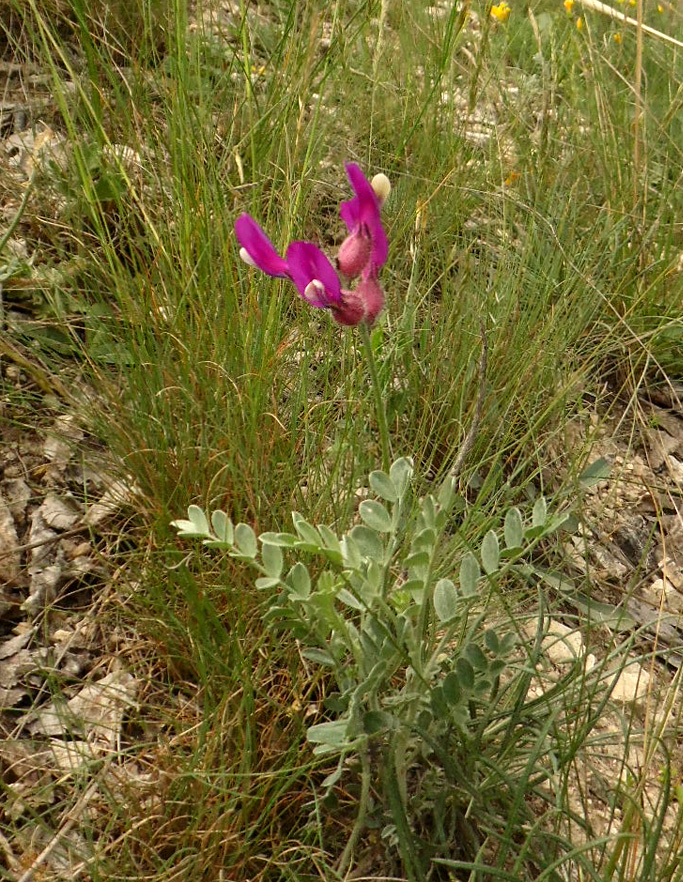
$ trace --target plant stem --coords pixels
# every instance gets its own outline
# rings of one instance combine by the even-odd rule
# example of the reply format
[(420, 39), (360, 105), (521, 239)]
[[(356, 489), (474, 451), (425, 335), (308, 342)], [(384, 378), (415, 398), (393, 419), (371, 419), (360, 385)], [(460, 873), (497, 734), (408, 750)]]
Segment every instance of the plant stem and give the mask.
[(368, 747), (362, 750), (360, 755), (362, 767), (361, 772), (361, 789), (358, 812), (353, 829), (338, 863), (337, 872), (340, 877), (344, 876), (348, 868), (359, 837), (365, 826), (365, 820), (367, 813), (370, 793), (371, 769)]
[(392, 460), (391, 448), (385, 407), (372, 345), (369, 327), (365, 322), (361, 322), (359, 326), (360, 334), (369, 367), (375, 400), (382, 451), (382, 467), (388, 474)]

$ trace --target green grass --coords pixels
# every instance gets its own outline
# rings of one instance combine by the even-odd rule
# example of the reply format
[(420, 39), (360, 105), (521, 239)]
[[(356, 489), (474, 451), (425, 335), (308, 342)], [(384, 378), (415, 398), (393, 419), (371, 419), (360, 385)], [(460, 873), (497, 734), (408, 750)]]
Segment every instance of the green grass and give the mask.
[[(634, 165), (633, 99), (635, 32), (588, 11), (581, 31), (559, 3), (515, 4), (506, 26), (487, 20), (485, 7), (473, 4), (482, 32), (455, 7), (433, 17), (420, 2), (244, 2), (218, 38), (203, 24), (190, 27), (182, 0), (98, 3), (100, 27), (84, 0), (54, 6), (16, 0), (6, 32), (11, 46), (49, 71), (56, 105), (52, 125), (68, 137), (68, 161), (44, 167), (35, 199), (60, 194), (58, 223), (37, 225), (33, 243), (47, 272), (43, 295), (52, 348), (44, 354), (68, 373), (75, 359), (101, 398), (86, 416), (120, 468), (139, 487), (139, 514), (123, 561), (140, 583), (115, 615), (147, 646), (131, 663), (159, 677), (151, 708), (163, 720), (163, 740), (141, 738), (134, 749), (156, 773), (147, 802), (113, 800), (100, 854), (88, 871), (93, 879), (330, 879), (354, 820), (354, 785), (338, 793), (336, 810), (321, 802), (317, 788), (327, 771), (305, 743), (306, 709), (318, 712), (327, 684), (299, 658), (296, 645), (261, 632), (259, 603), (247, 573), (234, 564), (186, 555), (167, 527), (191, 503), (221, 508), (258, 531), (289, 529), (291, 509), (344, 530), (354, 517), (355, 490), (381, 459), (370, 380), (356, 331), (337, 327), (298, 298), (291, 285), (266, 277), (240, 263), (232, 228), (239, 212), (251, 212), (282, 250), (292, 238), (312, 238), (333, 253), (343, 236), (337, 205), (347, 194), (343, 160), (388, 174), (395, 187), (384, 211), (391, 252), (383, 277), (389, 305), (373, 336), (395, 455), (412, 455), (425, 486), (447, 472), (475, 414), (481, 320), (486, 325), (489, 351), (483, 420), (460, 483), (472, 482), (462, 534), (473, 544), (503, 513), (537, 493), (572, 494), (586, 451), (567, 451), (564, 485), (552, 461), (569, 418), (615, 398), (633, 402), (639, 388), (683, 379), (683, 286), (677, 265), (682, 248), (681, 51), (645, 36), (642, 151)], [(498, 744), (471, 825), (478, 832), (453, 857), (431, 867), (429, 879), (561, 879), (573, 868), (585, 879), (681, 879), (672, 844), (668, 860), (655, 853), (659, 819), (675, 798), (672, 788), (649, 815), (640, 800), (638, 770), (613, 805), (623, 811), (623, 836), (642, 841), (641, 857), (619, 832), (578, 834), (584, 824), (570, 798), (575, 758), (589, 742), (602, 708), (599, 690), (575, 670), (557, 688), (551, 705), (521, 712), (512, 700), (503, 713), (511, 732), (524, 720), (529, 736), (514, 748)], [(367, 876), (405, 873), (391, 836), (377, 829), (364, 838)], [(645, 4), (645, 21), (681, 38), (680, 9)], [(497, 603), (514, 613), (536, 606), (533, 590)], [(551, 795), (541, 795), (534, 780), (552, 762)], [(523, 696), (529, 660), (521, 661), (511, 696)], [(424, 801), (451, 798), (436, 774)], [(178, 717), (167, 696), (194, 702)], [(139, 165), (123, 158), (121, 144), (139, 153)], [(438, 813), (417, 805), (416, 824)]]

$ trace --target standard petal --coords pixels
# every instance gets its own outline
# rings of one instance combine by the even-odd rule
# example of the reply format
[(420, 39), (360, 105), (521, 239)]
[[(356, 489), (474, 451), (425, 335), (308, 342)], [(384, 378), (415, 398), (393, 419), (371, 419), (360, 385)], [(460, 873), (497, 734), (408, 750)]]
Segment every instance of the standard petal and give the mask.
[(378, 215), (373, 226), (368, 225), (372, 241), (372, 250), (371, 261), (375, 271), (382, 267), (387, 260), (388, 252), (388, 243), (385, 231), (380, 218)]
[(287, 265), (290, 276), (302, 297), (312, 306), (324, 308), (329, 308), (341, 302), (341, 287), (339, 278), (336, 271), (326, 256), (313, 243), (304, 241), (295, 241), (290, 244), (287, 251)]
[(285, 277), (289, 276), (287, 261), (280, 256), (262, 229), (250, 215), (244, 213), (235, 221), (235, 233), (240, 244), (244, 249), (254, 265), (269, 275)]
[(340, 215), (351, 233), (357, 229), (361, 223), (367, 222), (364, 217), (369, 207), (374, 207), (379, 216), (379, 204), (370, 184), (357, 164), (353, 163), (346, 163), (345, 166), (348, 178), (355, 195), (353, 199), (341, 203), (340, 210)]
[(346, 168), (348, 179), (355, 193), (355, 198), (341, 205), (340, 214), (351, 231), (366, 228), (372, 241), (372, 267), (374, 271), (378, 270), (386, 261), (388, 253), (388, 246), (386, 234), (381, 221), (380, 202), (372, 186), (358, 165), (354, 163), (347, 163)]
[(358, 228), (360, 223), (359, 216), (359, 200), (355, 197), (352, 199), (341, 203), (340, 208), (340, 215), (350, 232), (352, 232)]

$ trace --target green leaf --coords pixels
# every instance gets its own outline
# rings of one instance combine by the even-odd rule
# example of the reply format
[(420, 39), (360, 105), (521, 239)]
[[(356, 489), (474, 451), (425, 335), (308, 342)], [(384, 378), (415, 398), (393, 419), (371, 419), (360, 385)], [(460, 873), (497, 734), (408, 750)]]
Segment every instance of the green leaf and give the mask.
[(280, 546), (268, 543), (262, 544), (262, 562), (268, 576), (277, 579), (281, 575), (284, 564), (284, 559)]
[(390, 478), (397, 492), (399, 498), (403, 498), (409, 488), (413, 473), (413, 463), (411, 458), (402, 457), (395, 461), (390, 468)]
[(498, 677), (502, 672), (506, 666), (506, 660), (502, 659), (496, 659), (491, 662), (489, 666), (489, 672), (492, 677)]
[(484, 634), (484, 640), (487, 647), (493, 654), (498, 654), (500, 650), (500, 642), (496, 631), (492, 629), (487, 629)]
[(489, 665), (488, 660), (481, 648), (476, 644), (469, 644), (464, 650), (464, 654), (470, 662), (475, 670), (480, 671), (486, 671)]
[(372, 472), (369, 477), (370, 487), (376, 495), (388, 502), (395, 502), (398, 498), (398, 493), (391, 479), (385, 472), (377, 470)]
[(306, 544), (319, 548), (321, 544), (320, 536), (315, 527), (310, 524), (297, 512), (292, 512), (292, 518), (296, 532), (299, 536)]
[(432, 527), (428, 527), (421, 530), (413, 539), (411, 545), (411, 551), (415, 552), (424, 551), (431, 553), (432, 550), (436, 542), (436, 532)]
[(457, 590), (453, 582), (449, 579), (440, 579), (436, 584), (434, 588), (433, 602), (435, 611), (440, 621), (445, 622), (455, 617), (458, 610), (458, 595)]
[(454, 705), (460, 704), (463, 698), (463, 692), (457, 672), (451, 671), (444, 678), (442, 687), (444, 696), (449, 704)]
[(335, 666), (335, 661), (330, 654), (322, 650), (315, 648), (310, 648), (302, 651), (302, 656), (315, 663), (327, 666)]
[(460, 585), (463, 596), (470, 597), (476, 595), (478, 588), (478, 583), (481, 576), (481, 572), (478, 561), (473, 553), (468, 551), (464, 555), (461, 562), (459, 574)]
[(425, 587), (425, 582), (421, 579), (410, 579), (400, 585), (400, 591), (407, 591), (415, 603), (420, 604), (422, 603)]
[(434, 497), (430, 493), (423, 498), (421, 506), (421, 516), (423, 524), (428, 528), (434, 528), (436, 525), (436, 521), (437, 509)]
[(384, 546), (382, 541), (376, 531), (363, 525), (356, 525), (351, 531), (350, 535), (358, 548), (360, 555), (370, 560), (382, 561), (384, 554)]
[(347, 534), (341, 541), (341, 547), (343, 559), (343, 563), (346, 568), (356, 570), (360, 568), (362, 560), (360, 550), (356, 542), (351, 534)]
[(474, 688), (475, 676), (474, 670), (471, 664), (466, 658), (461, 656), (456, 662), (456, 670), (460, 683), (464, 690), (468, 691)]
[(235, 526), (235, 544), (240, 553), (247, 557), (252, 559), (257, 556), (258, 548), (256, 536), (252, 528), (248, 524), (240, 523)]
[(532, 527), (542, 527), (545, 525), (547, 517), (547, 506), (545, 498), (541, 495), (535, 502), (532, 513)]
[(499, 653), (502, 656), (506, 656), (517, 646), (518, 638), (514, 632), (509, 632), (501, 639)]
[(293, 548), (297, 541), (297, 537), (289, 533), (284, 533), (264, 532), (259, 536), (261, 543), (288, 548)]
[(593, 625), (597, 623), (603, 624), (611, 630), (618, 632), (632, 631), (637, 624), (633, 616), (622, 607), (598, 601), (584, 594), (578, 594), (571, 598), (571, 603), (591, 621)]
[(341, 747), (347, 742), (348, 719), (334, 721), (317, 724), (308, 728), (307, 733), (307, 739), (312, 743), (337, 748)]
[[(334, 771), (327, 776), (322, 782), (322, 788), (329, 790), (341, 779), (344, 767), (344, 757), (341, 756), (338, 764)], [(330, 793), (329, 796), (334, 797), (334, 793)], [(335, 801), (334, 805), (336, 805), (336, 796)]]
[(211, 520), (213, 531), (219, 541), (229, 545), (234, 544), (234, 528), (231, 520), (224, 511), (217, 509), (212, 512), (211, 516)]
[(485, 536), (481, 548), (481, 554), (483, 567), (486, 573), (490, 575), (496, 572), (499, 568), (500, 552), (498, 539), (494, 531), (490, 530)]
[(353, 609), (358, 610), (364, 609), (364, 604), (354, 596), (351, 592), (344, 588), (341, 588), (337, 594), (337, 598), (340, 602)]
[(513, 507), (507, 511), (504, 524), (504, 536), (506, 547), (510, 549), (521, 547), (524, 535), (524, 528), (521, 514), (518, 509)]
[(441, 509), (450, 510), (456, 497), (456, 483), (452, 476), (448, 475), (440, 487), (437, 496), (437, 500), (438, 504)]
[(367, 569), (365, 583), (370, 590), (362, 592), (362, 596), (366, 599), (370, 600), (370, 597), (375, 597), (379, 594), (383, 584), (384, 570), (377, 561), (373, 559), (369, 563)]
[(566, 592), (574, 592), (576, 589), (576, 584), (574, 580), (561, 571), (543, 570), (533, 567), (532, 571), (544, 581), (549, 586), (556, 590)]
[(374, 500), (364, 500), (359, 507), (359, 513), (361, 518), (369, 528), (381, 533), (388, 533), (392, 531), (392, 519), (389, 513), (382, 503)]
[(292, 568), (288, 574), (286, 580), (287, 584), (291, 587), (293, 595), (297, 599), (305, 599), (309, 597), (311, 588), (311, 583), (308, 571), (304, 564), (297, 562)]
[(586, 487), (590, 487), (594, 486), (600, 482), (609, 478), (611, 471), (611, 466), (605, 457), (600, 457), (588, 466), (579, 477), (579, 482)]
[(429, 566), (431, 557), (430, 554), (424, 551), (421, 551), (411, 554), (405, 559), (404, 564), (406, 568), (410, 570), (413, 569), (421, 571), (426, 571)]
[(336, 535), (328, 526), (321, 524), (317, 528), (326, 549), (327, 549), (341, 555), (341, 548), (339, 539)]
[(489, 694), (492, 688), (492, 682), (487, 678), (479, 678), (475, 684), (474, 690), (475, 694), (480, 696)]
[(340, 583), (340, 580), (338, 576), (328, 570), (323, 570), (319, 575), (316, 582), (316, 591), (322, 594), (336, 594), (337, 588)]
[(280, 584), (280, 580), (278, 578), (270, 577), (260, 577), (256, 579), (255, 584), (256, 588), (260, 590), (264, 590), (272, 588), (277, 586)]
[(443, 718), (447, 716), (449, 711), (447, 700), (444, 694), (444, 690), (442, 686), (436, 686), (431, 689), (430, 697), (431, 705), (434, 716), (438, 718)]
[(180, 537), (200, 537), (209, 536), (211, 533), (209, 522), (203, 510), (198, 505), (190, 505), (188, 508), (188, 520), (176, 520), (171, 522), (171, 526), (177, 529)]

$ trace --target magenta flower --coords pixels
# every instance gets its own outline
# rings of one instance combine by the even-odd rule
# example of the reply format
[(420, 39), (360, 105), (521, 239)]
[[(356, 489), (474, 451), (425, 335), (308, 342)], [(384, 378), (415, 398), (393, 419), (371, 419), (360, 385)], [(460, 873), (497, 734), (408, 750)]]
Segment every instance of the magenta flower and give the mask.
[(355, 194), (354, 198), (341, 204), (340, 215), (349, 230), (349, 235), (342, 244), (339, 251), (337, 262), (340, 272), (352, 279), (362, 273), (365, 277), (377, 274), (386, 261), (388, 252), (388, 245), (380, 214), (380, 200), (357, 164), (353, 163), (346, 163), (347, 175)]
[(245, 213), (238, 218), (235, 224), (236, 235), (241, 246), (240, 255), (245, 262), (260, 269), (269, 275), (276, 277), (285, 277), (289, 276), (287, 263), (277, 252), (269, 239), (254, 219), (249, 215)]
[(311, 242), (295, 241), (288, 246), (285, 258), (281, 257), (263, 230), (249, 214), (242, 214), (234, 224), (242, 259), (271, 276), (288, 278), (293, 282), (302, 298), (312, 307), (329, 309), (334, 320), (343, 325), (353, 326), (363, 321), (372, 326), (384, 306), (384, 294), (376, 277), (387, 256), (387, 242), (380, 218), (380, 201), (357, 165), (347, 163), (347, 173), (355, 193), (355, 198), (342, 204), (340, 213), (351, 232), (339, 250), (338, 267), (343, 274), (352, 278), (362, 273), (362, 279), (354, 290), (343, 289), (337, 272), (322, 251)]

